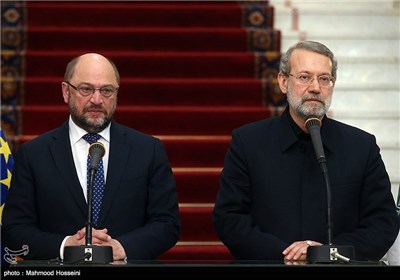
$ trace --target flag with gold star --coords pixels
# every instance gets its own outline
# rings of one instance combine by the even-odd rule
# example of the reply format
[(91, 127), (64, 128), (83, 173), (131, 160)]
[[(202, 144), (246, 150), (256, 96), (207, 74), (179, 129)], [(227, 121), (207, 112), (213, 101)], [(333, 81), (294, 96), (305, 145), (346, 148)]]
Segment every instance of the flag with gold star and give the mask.
[(5, 203), (6, 197), (7, 197), (10, 186), (11, 178), (14, 164), (14, 160), (10, 149), (3, 130), (1, 128), (0, 131), (0, 150), (1, 160), (0, 164), (1, 174), (1, 196), (0, 219), (0, 223), (1, 225), (2, 217), (2, 213)]

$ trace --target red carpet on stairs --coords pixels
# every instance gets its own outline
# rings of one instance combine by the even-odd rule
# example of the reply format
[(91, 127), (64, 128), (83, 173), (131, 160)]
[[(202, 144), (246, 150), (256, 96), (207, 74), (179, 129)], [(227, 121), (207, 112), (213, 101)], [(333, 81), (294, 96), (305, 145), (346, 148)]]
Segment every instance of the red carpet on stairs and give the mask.
[(278, 112), (284, 103), (276, 81), (280, 52), (280, 31), (273, 28), (274, 9), (265, 1), (186, 1), (161, 1), (155, 2), (123, 1), (94, 2), (90, 1), (26, 1), (26, 49), (22, 52), (25, 74), (20, 106), (16, 106), (19, 122), (19, 132), (12, 137), (19, 143), (28, 141), (37, 135), (60, 125), (68, 116), (68, 110), (62, 99), (61, 84), (67, 62), (74, 56), (87, 52), (99, 52), (111, 58), (119, 68), (121, 80), (117, 110), (114, 118), (123, 124), (159, 137), (165, 145), (176, 178), (182, 226), (181, 238), (176, 246), (161, 256), (160, 259), (205, 260), (210, 259), (229, 260), (233, 258), (226, 247), (220, 242), (211, 221), (211, 215), (218, 187), (220, 173), (232, 130), (240, 125), (272, 116)]
[(215, 198), (218, 190), (219, 176), (222, 168), (196, 168), (190, 167), (188, 168), (175, 168), (173, 169), (177, 186), (178, 198), (181, 203), (190, 204), (206, 204), (212, 202), (211, 198)]

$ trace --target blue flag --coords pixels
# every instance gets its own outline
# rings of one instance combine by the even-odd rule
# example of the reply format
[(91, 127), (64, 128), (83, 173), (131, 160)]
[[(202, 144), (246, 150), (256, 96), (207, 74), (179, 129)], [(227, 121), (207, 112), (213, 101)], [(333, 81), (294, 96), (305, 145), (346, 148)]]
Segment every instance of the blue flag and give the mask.
[(4, 132), (1, 128), (0, 130), (1, 134), (0, 135), (0, 150), (1, 160), (0, 164), (1, 170), (1, 196), (0, 219), (0, 223), (1, 225), (2, 217), (2, 213), (7, 195), (10, 187), (11, 178), (13, 169), (14, 161), (12, 154), (5, 136)]

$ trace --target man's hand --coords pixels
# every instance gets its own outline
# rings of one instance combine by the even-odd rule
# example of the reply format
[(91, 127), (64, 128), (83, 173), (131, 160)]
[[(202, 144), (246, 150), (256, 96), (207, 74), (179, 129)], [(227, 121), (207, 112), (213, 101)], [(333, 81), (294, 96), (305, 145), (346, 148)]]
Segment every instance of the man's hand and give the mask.
[[(112, 238), (108, 233), (108, 229), (92, 229), (92, 245), (103, 246), (111, 246), (113, 250), (113, 260), (122, 260), (126, 258), (126, 254), (124, 249), (118, 240)], [(64, 246), (74, 246), (85, 245), (86, 228), (83, 228), (79, 230), (78, 229), (77, 233), (67, 239)]]
[(319, 246), (323, 244), (315, 241), (308, 240), (304, 240), (306, 241), (297, 241), (293, 243), (285, 249), (282, 253), (284, 256), (284, 260), (287, 261), (306, 261), (307, 259), (307, 248), (310, 246)]

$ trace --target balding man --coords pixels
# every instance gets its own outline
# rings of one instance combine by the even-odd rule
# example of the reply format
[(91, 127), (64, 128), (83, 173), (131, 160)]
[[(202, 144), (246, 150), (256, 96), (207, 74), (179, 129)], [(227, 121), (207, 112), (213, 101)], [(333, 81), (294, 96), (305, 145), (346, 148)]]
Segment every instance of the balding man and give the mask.
[(63, 258), (65, 246), (74, 246), (85, 245), (86, 225), (89, 211), (87, 206), (88, 166), (88, 150), (92, 141), (103, 143), (106, 152), (98, 166), (94, 185), (100, 185), (99, 190), (93, 188), (93, 202), (92, 215), (93, 219), (92, 238), (92, 245), (112, 246), (113, 260), (130, 259), (154, 259), (175, 245), (180, 235), (179, 211), (174, 177), (162, 143), (158, 139), (117, 123), (113, 118), (116, 107), (120, 81), (118, 70), (113, 62), (100, 54), (88, 53), (75, 58), (68, 63), (63, 81), (61, 85), (64, 102), (68, 104), (70, 115), (64, 124), (22, 145), (16, 156), (11, 185), (3, 214), (2, 241), (11, 252), (28, 248), (24, 259), (45, 259)]

